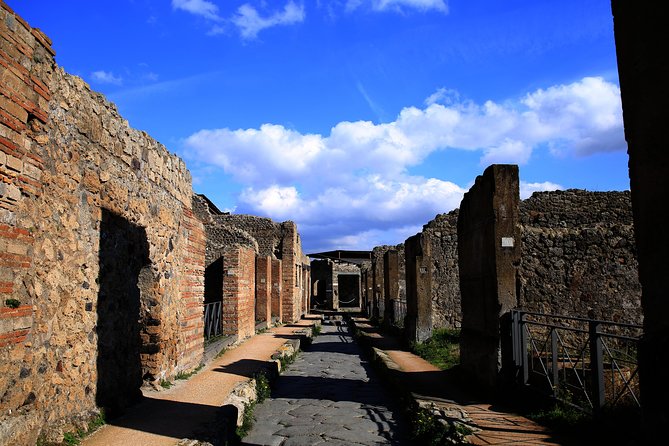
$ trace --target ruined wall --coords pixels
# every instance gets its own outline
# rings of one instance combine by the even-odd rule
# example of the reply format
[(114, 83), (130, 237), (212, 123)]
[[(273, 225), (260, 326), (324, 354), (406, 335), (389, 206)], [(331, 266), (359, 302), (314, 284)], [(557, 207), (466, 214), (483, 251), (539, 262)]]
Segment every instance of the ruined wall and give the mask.
[(228, 335), (236, 335), (240, 340), (255, 335), (255, 252), (248, 247), (228, 247), (223, 254), (223, 293), (222, 306), (223, 334)]
[[(306, 311), (306, 306), (310, 296), (310, 287), (305, 285), (305, 271), (309, 266), (309, 260), (302, 252), (300, 237), (294, 222), (277, 223), (267, 218), (246, 215), (225, 213), (219, 214), (212, 210), (202, 196), (193, 195), (194, 210), (205, 224), (206, 232), (206, 264), (209, 265), (222, 256), (229, 247), (247, 247), (260, 256), (281, 260), (281, 285), (274, 287), (275, 292), (281, 289), (281, 322), (294, 322)], [(275, 303), (274, 310), (275, 314), (279, 309)]]
[(336, 300), (336, 306), (332, 307), (335, 309), (346, 307), (356, 307), (360, 306), (360, 269), (358, 265), (344, 262), (334, 262), (332, 266), (332, 276), (333, 300), (333, 305)]
[(580, 190), (561, 191), (534, 193), (530, 198), (521, 202), (520, 207), (522, 254), (519, 272), (519, 306), (526, 310), (639, 324), (642, 320), (640, 303), (641, 289), (638, 278), (638, 268), (634, 238), (630, 192), (591, 192)]
[(404, 323), (406, 338), (412, 342), (424, 342), (432, 336), (432, 296), (431, 245), (428, 234), (419, 233), (406, 240), (404, 244), (406, 265), (405, 277), (406, 281), (406, 317)]
[(271, 263), (272, 259), (268, 256), (256, 258), (256, 285), (255, 308), (255, 318), (256, 322), (261, 322), (263, 321), (271, 323), (271, 303), (272, 281), (271, 273), (272, 271)]
[(301, 298), (302, 288), (301, 277), (302, 259), (301, 244), (295, 223), (289, 221), (281, 224), (284, 232), (284, 237), (282, 243), (282, 308), (282, 322), (293, 322), (299, 319), (301, 315)]
[[(16, 16), (3, 2), (0, 9), (0, 254), (0, 288), (4, 299), (15, 299), (20, 306), (15, 310), (3, 308), (0, 316), (0, 445), (11, 435), (13, 444), (33, 444), (40, 431), (55, 441), (77, 419), (94, 412), (99, 389), (117, 386), (119, 397), (102, 403), (123, 406), (126, 386), (110, 358), (97, 354), (122, 337), (117, 328), (134, 317), (134, 344), (126, 347), (141, 377), (154, 383), (198, 364), (203, 349), (202, 324), (195, 315), (203, 300), (202, 273), (204, 265), (201, 224), (191, 214), (191, 177), (183, 162), (146, 134), (130, 128), (115, 107), (77, 78), (69, 75), (56, 66), (48, 38)], [(122, 251), (106, 240), (136, 240), (141, 262), (129, 263), (134, 251)], [(123, 289), (111, 284), (120, 266), (133, 275)], [(132, 300), (132, 307), (121, 307), (128, 317), (124, 323), (115, 312), (123, 297)], [(114, 303), (114, 291), (125, 294)]]
[(267, 218), (249, 215), (239, 214), (224, 214), (215, 216), (215, 220), (218, 225), (235, 228), (249, 235), (257, 242), (257, 251), (260, 256), (269, 256), (273, 258), (281, 258), (281, 246), (283, 235), (282, 225)]
[(281, 297), (282, 293), (282, 281), (283, 283), (282, 274), (283, 269), (282, 266), (282, 261), (274, 258), (271, 262), (271, 277), (272, 281), (271, 298), (271, 314), (272, 318), (276, 318), (277, 321), (281, 321), (283, 313), (282, 306), (282, 301)]
[(457, 227), (458, 209), (445, 214), (439, 214), (431, 221), (423, 226), (423, 232), (429, 236), (431, 246), (432, 268), (432, 323), (434, 328), (446, 327), (451, 328), (459, 328), (461, 323), (461, 301), (459, 284), (457, 238)]
[(502, 319), (516, 304), (516, 266), (520, 260), (519, 203), (519, 190), (518, 167), (514, 165), (491, 165), (476, 179), (475, 183), (462, 200), (458, 216), (458, 255), (462, 311), (461, 351), (460, 364), (463, 370), (485, 390), (495, 389), (499, 383), (502, 366), (502, 336), (501, 329)]

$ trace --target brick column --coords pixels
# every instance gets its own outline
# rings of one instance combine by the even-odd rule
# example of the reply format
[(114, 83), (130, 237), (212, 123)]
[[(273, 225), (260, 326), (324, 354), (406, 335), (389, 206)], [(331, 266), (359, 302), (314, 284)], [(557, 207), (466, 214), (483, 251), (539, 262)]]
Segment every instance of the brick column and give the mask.
[(272, 270), (271, 257), (267, 256), (256, 258), (256, 293), (255, 320), (258, 322), (266, 322), (268, 326), (271, 325), (271, 304), (272, 282), (271, 274)]
[(407, 310), (405, 326), (405, 331), (408, 341), (423, 342), (432, 336), (432, 321), (431, 314), (432, 310), (431, 289), (431, 267), (430, 244), (424, 234), (420, 233), (405, 240), (406, 278), (406, 292)]
[(669, 268), (669, 232), (666, 226), (669, 219), (669, 207), (666, 203), (669, 186), (669, 134), (667, 130), (669, 93), (669, 61), (666, 56), (669, 52), (669, 38), (661, 2), (637, 2), (613, 0), (612, 5), (625, 130), (629, 156), (629, 170), (640, 280), (642, 287), (641, 301), (644, 315), (644, 332), (639, 355), (641, 400), (645, 419), (647, 440), (661, 438), (663, 428), (669, 421), (667, 374), (669, 367), (669, 298), (666, 279)]
[(223, 334), (228, 335), (236, 335), (241, 339), (252, 336), (255, 332), (255, 307), (254, 303), (255, 291), (255, 253), (252, 249), (244, 247), (226, 248), (224, 253), (223, 304)]
[(494, 390), (498, 385), (502, 362), (500, 323), (509, 310), (516, 306), (516, 271), (520, 256), (519, 199), (518, 167), (513, 165), (492, 165), (486, 169), (482, 176), (477, 177), (475, 184), (465, 195), (461, 203), (458, 219), (458, 251), (461, 295), (462, 301), (461, 364), (464, 371), (487, 390)]
[(191, 210), (184, 207), (182, 213), (182, 226), (186, 232), (187, 237), (185, 255), (181, 272), (180, 290), (184, 311), (184, 315), (180, 325), (180, 330), (186, 343), (180, 347), (179, 357), (183, 358), (180, 365), (183, 369), (189, 369), (197, 366), (202, 356), (204, 347), (204, 313), (203, 309), (204, 297), (204, 270), (206, 241), (204, 227)]
[(277, 318), (278, 323), (282, 321), (282, 261), (278, 259), (273, 259), (271, 262), (271, 279), (272, 283), (271, 292), (271, 314), (272, 318)]
[(282, 285), (282, 322), (289, 323), (298, 320), (299, 306), (298, 293), (299, 289), (298, 285), (299, 275), (298, 277), (297, 235), (297, 229), (295, 223), (289, 221), (283, 223), (284, 233), (282, 244), (282, 266), (283, 270)]

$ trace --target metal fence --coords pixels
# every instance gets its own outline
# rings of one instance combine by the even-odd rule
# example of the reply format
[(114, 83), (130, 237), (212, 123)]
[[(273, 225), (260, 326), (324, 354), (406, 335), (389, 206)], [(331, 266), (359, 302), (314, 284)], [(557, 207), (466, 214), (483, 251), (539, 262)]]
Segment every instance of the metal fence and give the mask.
[(222, 334), (222, 323), (221, 319), (222, 309), (222, 302), (220, 301), (209, 303), (204, 305), (204, 315), (205, 323), (204, 321), (205, 339), (207, 339), (218, 336)]
[(596, 414), (606, 407), (627, 406), (640, 409), (637, 352), (642, 329), (639, 325), (617, 323), (605, 321), (512, 310), (512, 321), (513, 360), (520, 373), (519, 378), (522, 383), (533, 387), (567, 403)]

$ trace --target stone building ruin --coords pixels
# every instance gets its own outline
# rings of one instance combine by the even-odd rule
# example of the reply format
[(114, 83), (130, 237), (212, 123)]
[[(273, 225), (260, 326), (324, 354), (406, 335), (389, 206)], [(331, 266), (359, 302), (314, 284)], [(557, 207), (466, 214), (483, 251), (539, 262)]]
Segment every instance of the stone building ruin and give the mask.
[[(302, 316), (309, 304), (309, 269), (295, 224), (237, 215), (210, 215), (201, 222), (202, 210), (193, 194), (191, 176), (183, 161), (145, 133), (131, 128), (112, 103), (57, 65), (49, 38), (14, 13), (4, 2), (0, 4), (0, 274), (0, 444), (35, 444), (39, 435), (49, 441), (61, 441), (63, 432), (75, 430), (103, 408), (112, 417), (141, 397), (140, 387), (158, 384), (199, 365), (204, 353), (205, 270), (223, 256), (222, 274), (210, 274), (210, 284), (219, 280), (220, 288), (207, 291), (207, 299), (222, 300), (222, 331), (239, 339), (255, 334), (257, 319), (272, 317), (288, 323)], [(264, 302), (258, 309), (256, 295), (265, 283)]]

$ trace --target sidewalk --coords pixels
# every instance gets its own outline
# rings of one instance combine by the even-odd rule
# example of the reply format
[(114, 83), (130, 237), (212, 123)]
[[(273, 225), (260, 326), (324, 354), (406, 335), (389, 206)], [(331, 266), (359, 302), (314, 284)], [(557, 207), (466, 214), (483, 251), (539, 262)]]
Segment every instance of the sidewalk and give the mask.
[(230, 403), (230, 397), (234, 390), (243, 383), (251, 380), (254, 374), (269, 368), (272, 355), (282, 349), (285, 344), (294, 344), (299, 331), (318, 323), (313, 319), (305, 319), (296, 323), (274, 328), (248, 339), (241, 344), (228, 350), (221, 356), (210, 363), (201, 371), (186, 381), (178, 381), (172, 388), (159, 392), (147, 391), (143, 401), (129, 410), (124, 416), (114, 420), (101, 428), (82, 442), (83, 446), (121, 446), (134, 445), (151, 446), (174, 445), (182, 439), (209, 441), (222, 429), (223, 420), (221, 407)]
[(443, 371), (416, 355), (402, 348), (399, 340), (382, 333), (365, 318), (354, 318), (353, 322), (361, 333), (361, 343), (369, 348), (385, 370), (387, 377), (422, 407), (433, 405), (446, 418), (461, 421), (476, 432), (466, 438), (473, 445), (560, 445), (547, 429), (524, 417), (506, 411), (493, 405), (472, 399), (455, 381), (447, 371)]

